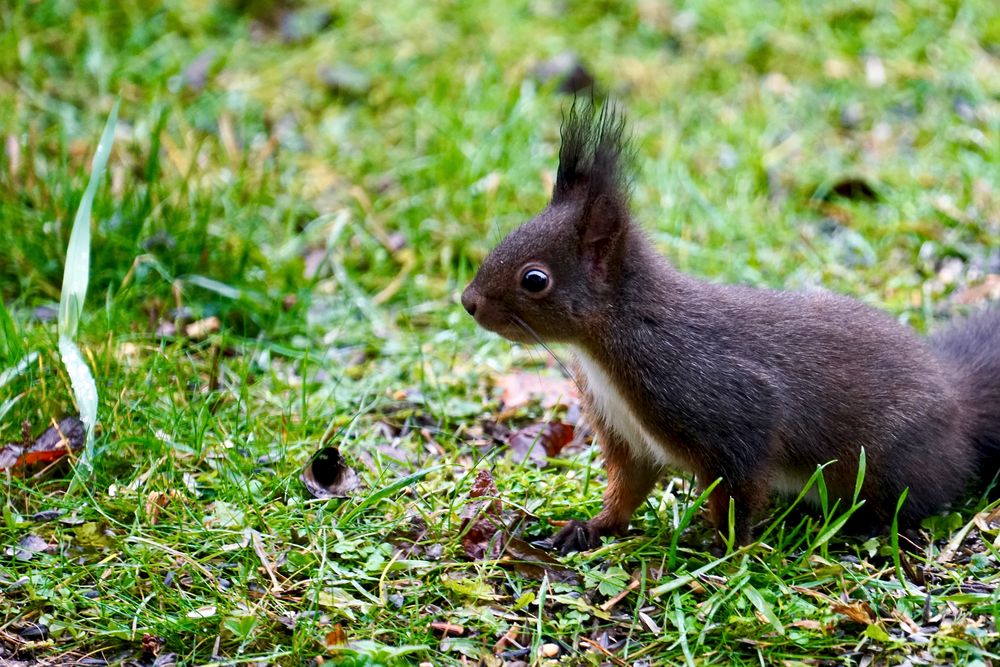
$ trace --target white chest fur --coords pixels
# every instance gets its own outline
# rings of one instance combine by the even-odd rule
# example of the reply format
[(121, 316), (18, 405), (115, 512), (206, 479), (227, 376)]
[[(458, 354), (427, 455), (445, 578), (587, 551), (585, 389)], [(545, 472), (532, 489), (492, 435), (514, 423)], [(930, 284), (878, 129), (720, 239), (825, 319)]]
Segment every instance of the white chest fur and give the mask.
[(671, 455), (669, 449), (645, 428), (625, 398), (600, 364), (582, 350), (575, 349), (579, 366), (585, 376), (593, 410), (597, 412), (593, 417), (600, 420), (626, 442), (636, 457), (679, 468), (687, 468), (681, 462)]

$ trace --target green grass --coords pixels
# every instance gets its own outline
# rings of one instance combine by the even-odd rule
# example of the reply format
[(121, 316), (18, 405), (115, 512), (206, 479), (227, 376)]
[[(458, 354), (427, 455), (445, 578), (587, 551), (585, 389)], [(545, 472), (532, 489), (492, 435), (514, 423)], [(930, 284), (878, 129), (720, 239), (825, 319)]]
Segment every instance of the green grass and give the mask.
[[(889, 537), (860, 542), (838, 536), (843, 505), (815, 515), (776, 505), (763, 544), (715, 562), (687, 479), (662, 485), (634, 518), (634, 536), (564, 559), (579, 581), (559, 583), (495, 561), (468, 561), (461, 547), (462, 516), (475, 472), (490, 469), (510, 518), (528, 539), (548, 533), (548, 521), (589, 516), (598, 509), (604, 478), (590, 449), (569, 453), (542, 470), (483, 447), (482, 423), (501, 411), (492, 380), (515, 366), (557, 374), (540, 350), (516, 347), (476, 329), (456, 297), (493, 243), (546, 203), (566, 97), (530, 76), (539, 61), (572, 49), (627, 108), (638, 152), (635, 211), (665, 254), (681, 269), (715, 280), (797, 288), (823, 285), (885, 308), (923, 331), (957, 311), (961, 291), (1000, 271), (1000, 16), (990, 0), (798, 3), (735, 1), (558, 3), (354, 2), (84, 2), (15, 0), (0, 7), (0, 374), (34, 351), (38, 359), (0, 383), (0, 443), (21, 440), (22, 421), (36, 434), (77, 407), (59, 356), (55, 320), (70, 226), (88, 181), (90, 160), (115, 99), (122, 103), (109, 172), (94, 200), (90, 284), (77, 341), (96, 378), (100, 401), (90, 482), (70, 491), (71, 469), (0, 477), (0, 658), (141, 657), (143, 635), (159, 636), (182, 663), (306, 663), (319, 656), (346, 664), (499, 664), (535, 660), (542, 644), (558, 643), (563, 664), (968, 664), (991, 664), (1000, 652), (997, 531), (984, 517), (964, 529), (987, 504), (976, 500), (929, 524), (930, 543), (900, 559)], [(320, 501), (306, 497), (297, 475), (326, 437), (356, 466), (366, 487), (353, 499)], [(221, 329), (197, 340), (163, 334), (163, 326), (218, 316)], [(848, 178), (862, 179), (878, 192), (876, 201), (825, 196)], [(23, 561), (6, 551), (31, 534), (51, 547)], [(497, 658), (493, 649), (507, 632), (531, 653)], [(355, 655), (324, 646), (335, 623), (354, 644)], [(30, 622), (49, 626), (49, 638), (29, 644), (18, 634)], [(550, 417), (548, 410), (529, 405), (511, 419), (515, 425)], [(464, 636), (442, 640), (431, 621), (464, 625)], [(50, 509), (63, 514), (47, 522), (31, 517)], [(951, 559), (937, 560), (955, 537)], [(636, 582), (614, 606), (601, 607)]]

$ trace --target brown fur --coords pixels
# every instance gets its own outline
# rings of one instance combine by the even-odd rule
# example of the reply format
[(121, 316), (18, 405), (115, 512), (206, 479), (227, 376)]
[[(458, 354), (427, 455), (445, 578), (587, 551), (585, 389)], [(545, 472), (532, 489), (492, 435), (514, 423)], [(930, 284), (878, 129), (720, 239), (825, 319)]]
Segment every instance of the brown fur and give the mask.
[[(776, 489), (791, 492), (824, 463), (826, 484), (833, 497), (851, 497), (863, 447), (868, 468), (861, 494), (873, 527), (891, 523), (901, 492), (909, 490), (899, 520), (910, 524), (956, 500), (976, 473), (992, 477), (1000, 452), (1000, 315), (994, 310), (965, 328), (937, 338), (933, 346), (888, 316), (851, 299), (822, 292), (795, 293), (707, 283), (677, 272), (654, 248), (630, 216), (624, 167), (628, 153), (621, 120), (606, 108), (596, 116), (580, 114), (574, 106), (564, 127), (559, 174), (550, 206), (514, 231), (491, 253), (462, 297), (463, 304), (481, 325), (518, 342), (565, 342), (596, 363), (609, 386), (590, 386), (586, 374), (579, 373), (587, 412), (594, 417), (609, 479), (602, 512), (586, 523), (574, 522), (553, 538), (562, 551), (593, 547), (603, 535), (620, 533), (662, 472), (666, 460), (695, 473), (702, 485), (722, 479), (709, 501), (709, 518), (721, 530), (727, 523), (730, 497), (735, 501), (737, 539), (748, 542), (752, 518)], [(638, 437), (629, 420), (610, 423), (593, 407), (602, 390), (622, 397), (647, 437)], [(524, 286), (525, 271), (540, 270), (550, 278), (545, 290), (530, 293)]]

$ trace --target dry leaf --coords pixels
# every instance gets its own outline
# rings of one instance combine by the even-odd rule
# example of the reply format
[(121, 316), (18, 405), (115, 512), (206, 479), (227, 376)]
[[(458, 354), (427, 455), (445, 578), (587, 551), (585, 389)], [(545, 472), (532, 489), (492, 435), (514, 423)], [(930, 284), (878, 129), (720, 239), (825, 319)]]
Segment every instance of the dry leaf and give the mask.
[(469, 499), (482, 498), (486, 499), (467, 503), (462, 513), (462, 547), (469, 559), (478, 560), (498, 557), (503, 549), (502, 521), (501, 516), (502, 505), (498, 497), (499, 492), (488, 470), (479, 470), (469, 493)]
[(1000, 274), (988, 274), (982, 282), (976, 285), (965, 288), (955, 294), (953, 298), (957, 303), (965, 305), (970, 305), (992, 300), (1000, 300)]
[(20, 561), (28, 561), (32, 559), (35, 554), (51, 551), (52, 547), (43, 539), (33, 534), (28, 534), (19, 541), (16, 547), (10, 547), (3, 553), (13, 556)]
[(876, 622), (877, 618), (870, 604), (866, 601), (852, 601), (848, 603), (834, 601), (831, 605), (833, 611), (848, 617), (851, 620), (860, 624), (869, 625)]
[(639, 610), (638, 615), (639, 619), (649, 632), (655, 635), (661, 635), (661, 630), (657, 623), (645, 612)]
[(217, 611), (216, 605), (206, 605), (191, 611), (187, 613), (187, 617), (193, 619), (202, 619), (211, 617), (215, 615)]
[(578, 396), (576, 385), (571, 380), (561, 377), (554, 377), (526, 371), (517, 371), (497, 378), (495, 385), (501, 389), (501, 400), (506, 414), (537, 400), (543, 408), (549, 409), (559, 406), (568, 406), (577, 400)]
[(26, 447), (22, 444), (11, 443), (0, 450), (0, 470), (53, 462), (60, 459), (71, 451), (76, 451), (84, 446), (86, 430), (82, 421), (75, 417), (69, 417), (60, 421), (58, 425), (50, 427), (39, 436), (33, 443)]
[(576, 573), (544, 550), (534, 546), (522, 539), (511, 537), (506, 542), (502, 564), (516, 571), (524, 577), (541, 581), (545, 576), (550, 581), (579, 585), (579, 580)]
[(333, 650), (345, 647), (348, 642), (346, 632), (340, 624), (334, 624), (330, 632), (325, 637), (325, 645), (328, 650)]
[(149, 493), (145, 502), (145, 514), (150, 526), (155, 526), (162, 509), (171, 501), (174, 495), (173, 491), (167, 492), (153, 491)]
[(185, 333), (187, 337), (196, 340), (204, 338), (212, 333), (218, 332), (221, 325), (220, 319), (216, 316), (212, 316), (192, 322), (185, 327)]
[(439, 621), (430, 622), (430, 627), (432, 631), (439, 633), (443, 636), (462, 636), (465, 632), (464, 626), (447, 622)]
[(562, 449), (574, 439), (574, 426), (556, 420), (543, 424), (534, 424), (513, 432), (509, 435), (507, 443), (514, 459), (519, 462), (529, 459), (539, 465), (545, 465), (546, 459), (558, 456)]

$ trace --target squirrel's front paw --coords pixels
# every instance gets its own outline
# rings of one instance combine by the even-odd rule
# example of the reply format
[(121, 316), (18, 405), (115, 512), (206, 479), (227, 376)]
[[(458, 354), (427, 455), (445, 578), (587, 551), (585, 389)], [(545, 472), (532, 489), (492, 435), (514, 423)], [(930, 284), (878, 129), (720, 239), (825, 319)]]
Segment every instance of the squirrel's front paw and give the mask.
[(538, 543), (542, 548), (557, 551), (563, 556), (575, 551), (585, 551), (601, 546), (601, 537), (616, 532), (593, 520), (585, 521), (571, 520), (559, 531), (547, 539)]

